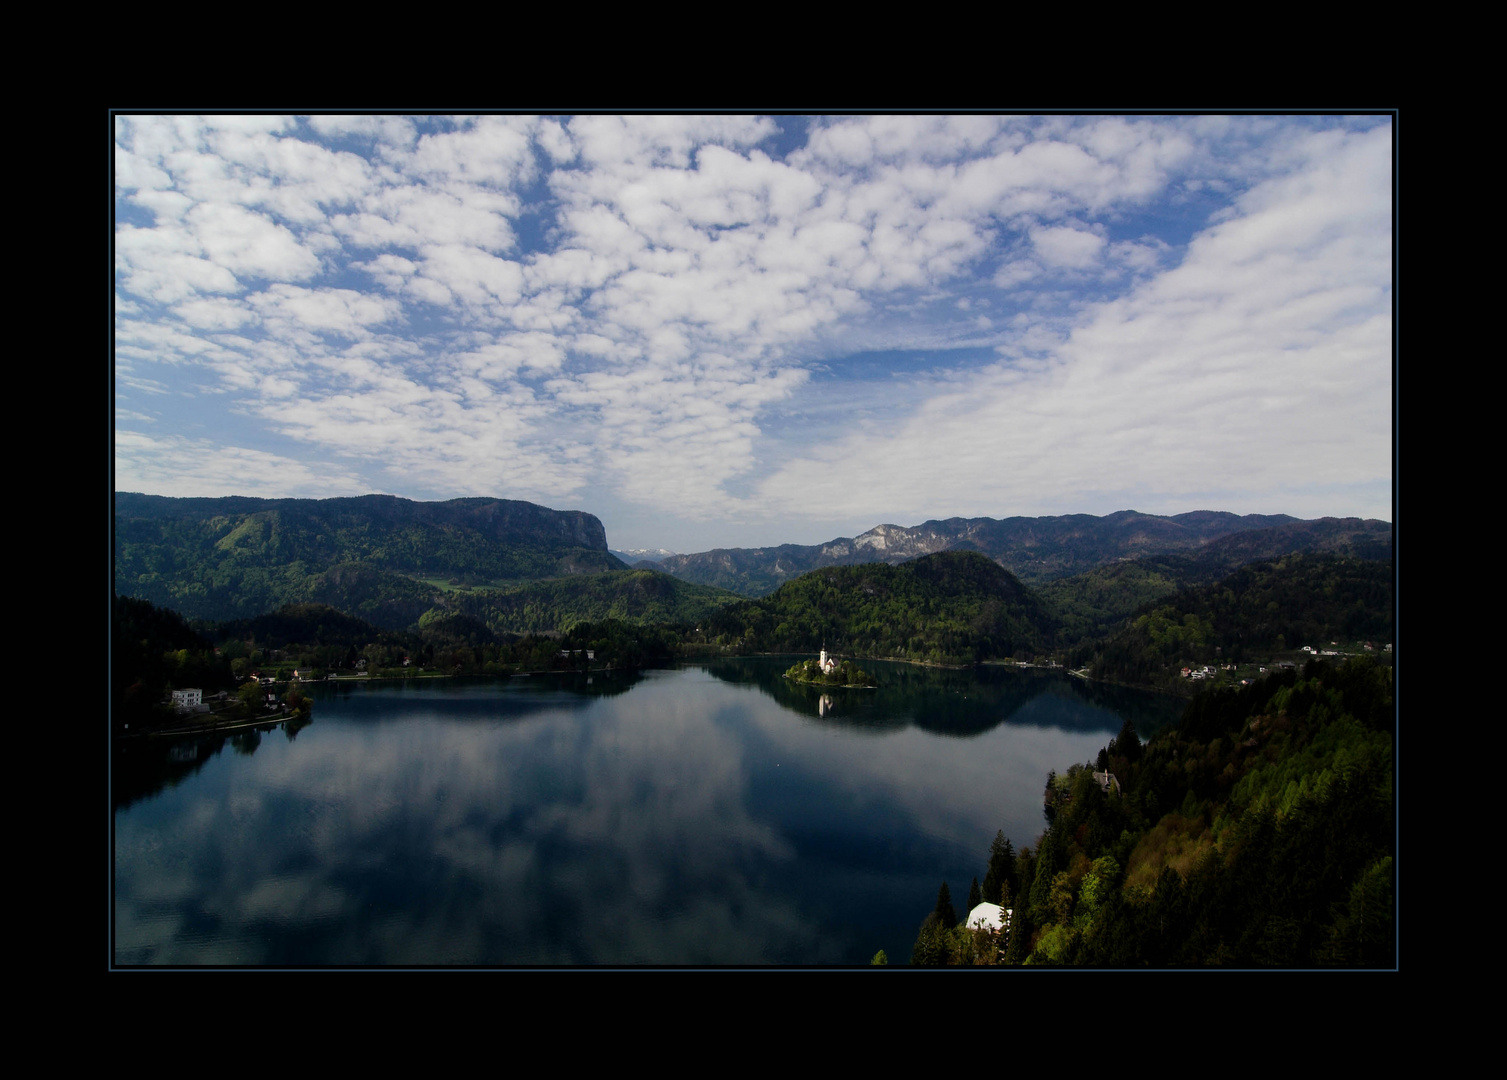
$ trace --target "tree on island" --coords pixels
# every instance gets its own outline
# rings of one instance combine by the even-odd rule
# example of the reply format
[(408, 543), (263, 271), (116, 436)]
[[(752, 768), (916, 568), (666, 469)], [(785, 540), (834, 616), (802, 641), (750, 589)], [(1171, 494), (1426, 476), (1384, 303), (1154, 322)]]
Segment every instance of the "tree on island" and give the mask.
[(796, 681), (828, 686), (872, 687), (874, 683), (872, 675), (848, 661), (843, 661), (830, 671), (824, 673), (817, 660), (807, 660), (796, 664), (785, 672), (785, 677)]

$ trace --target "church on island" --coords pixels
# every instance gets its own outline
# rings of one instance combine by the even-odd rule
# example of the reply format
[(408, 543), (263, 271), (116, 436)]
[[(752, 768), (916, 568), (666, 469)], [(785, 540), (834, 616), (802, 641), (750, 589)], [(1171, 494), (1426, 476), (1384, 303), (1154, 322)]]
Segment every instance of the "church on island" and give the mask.
[(830, 686), (870, 687), (874, 685), (870, 675), (846, 661), (841, 661), (827, 652), (824, 644), (818, 659), (800, 661), (785, 672), (785, 677), (804, 682), (813, 682)]

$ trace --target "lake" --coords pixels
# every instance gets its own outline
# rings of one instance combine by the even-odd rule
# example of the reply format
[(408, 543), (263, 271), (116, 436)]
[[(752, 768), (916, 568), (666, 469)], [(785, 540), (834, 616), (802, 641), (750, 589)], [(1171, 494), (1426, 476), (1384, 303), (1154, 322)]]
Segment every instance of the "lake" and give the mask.
[(312, 724), (240, 735), (122, 742), (114, 765), (114, 950), (117, 965), (865, 965), (879, 948), (903, 964), (944, 879), (961, 914), (973, 876), (982, 878), (997, 829), (1025, 847), (1045, 828), (1040, 799), (1048, 772), (1092, 760), (1130, 717), (1144, 736), (1182, 711), (1176, 699), (1084, 684), (1060, 674), (989, 667), (957, 672), (865, 661), (879, 688), (821, 691), (780, 678), (795, 657), (727, 660), (633, 673), (316, 686)]

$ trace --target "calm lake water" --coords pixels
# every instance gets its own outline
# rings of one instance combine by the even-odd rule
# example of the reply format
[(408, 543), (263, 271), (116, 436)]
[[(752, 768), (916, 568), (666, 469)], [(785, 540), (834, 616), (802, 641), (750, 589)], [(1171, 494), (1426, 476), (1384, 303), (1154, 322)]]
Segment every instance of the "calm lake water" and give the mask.
[(114, 764), (114, 959), (124, 965), (761, 965), (866, 964), (879, 948), (903, 964), (944, 879), (960, 911), (999, 828), (1019, 847), (1033, 844), (1044, 826), (1040, 799), (1048, 771), (1091, 760), (1130, 716), (1144, 736), (1181, 712), (1177, 700), (1085, 685), (1060, 675), (989, 668), (957, 673), (865, 661), (880, 688), (821, 692), (780, 679), (789, 657), (734, 660), (637, 673), (318, 687), (312, 724), (239, 736), (123, 744)]

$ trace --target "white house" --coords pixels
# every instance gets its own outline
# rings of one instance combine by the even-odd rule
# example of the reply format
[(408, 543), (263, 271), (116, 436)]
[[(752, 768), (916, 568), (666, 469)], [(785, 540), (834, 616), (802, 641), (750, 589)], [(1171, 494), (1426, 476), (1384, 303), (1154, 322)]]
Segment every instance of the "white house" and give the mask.
[(176, 690), (172, 691), (172, 703), (175, 708), (193, 708), (199, 706), (202, 702), (202, 690), (198, 688)]

